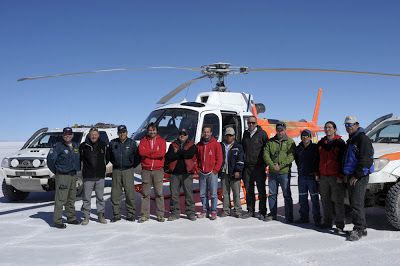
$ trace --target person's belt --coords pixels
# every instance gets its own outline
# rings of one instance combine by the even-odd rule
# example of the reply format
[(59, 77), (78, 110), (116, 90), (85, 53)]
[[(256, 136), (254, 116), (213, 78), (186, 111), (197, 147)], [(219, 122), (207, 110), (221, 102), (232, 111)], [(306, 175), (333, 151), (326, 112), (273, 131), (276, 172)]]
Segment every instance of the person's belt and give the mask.
[(57, 172), (57, 174), (64, 175), (69, 175), (73, 176), (77, 174), (77, 171), (72, 171), (64, 173), (60, 172)]

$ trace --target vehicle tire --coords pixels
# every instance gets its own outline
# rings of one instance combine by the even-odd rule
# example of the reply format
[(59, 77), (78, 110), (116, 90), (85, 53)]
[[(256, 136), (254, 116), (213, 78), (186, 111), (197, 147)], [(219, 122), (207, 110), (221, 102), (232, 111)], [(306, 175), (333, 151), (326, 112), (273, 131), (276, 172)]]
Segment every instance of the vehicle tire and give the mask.
[(81, 197), (83, 192), (83, 178), (81, 176), (77, 176), (76, 183), (76, 197)]
[(10, 201), (21, 201), (27, 198), (29, 194), (29, 192), (26, 192), (20, 191), (16, 189), (12, 186), (11, 185), (7, 185), (5, 179), (3, 179), (2, 186), (2, 190), (4, 197), (8, 199)]
[(400, 182), (399, 182), (395, 184), (389, 189), (386, 199), (385, 209), (387, 218), (387, 219), (391, 225), (397, 229), (400, 229)]

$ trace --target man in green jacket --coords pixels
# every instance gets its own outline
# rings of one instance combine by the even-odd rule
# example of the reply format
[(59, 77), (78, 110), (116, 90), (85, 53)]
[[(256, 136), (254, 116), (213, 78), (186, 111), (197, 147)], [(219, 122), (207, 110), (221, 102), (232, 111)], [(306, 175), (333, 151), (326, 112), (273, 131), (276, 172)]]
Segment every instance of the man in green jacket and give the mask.
[(291, 165), (294, 159), (294, 154), (296, 145), (293, 140), (287, 136), (285, 123), (276, 123), (276, 134), (267, 144), (264, 149), (263, 157), (266, 164), (269, 168), (269, 176), (268, 180), (269, 192), (268, 200), (270, 209), (270, 213), (268, 214), (269, 220), (277, 220), (277, 203), (278, 185), (280, 185), (283, 193), (285, 204), (285, 219), (286, 223), (293, 223), (293, 202), (290, 187), (290, 176), (289, 176)]

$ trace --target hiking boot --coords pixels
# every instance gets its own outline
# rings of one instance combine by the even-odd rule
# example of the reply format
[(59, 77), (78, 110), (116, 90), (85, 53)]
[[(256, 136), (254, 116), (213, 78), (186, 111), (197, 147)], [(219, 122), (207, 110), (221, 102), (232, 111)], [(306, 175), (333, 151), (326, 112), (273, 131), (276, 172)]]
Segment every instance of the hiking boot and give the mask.
[(73, 220), (67, 220), (67, 223), (70, 224), (74, 225), (78, 225), (82, 222), (76, 219)]
[(135, 221), (135, 217), (133, 216), (129, 216), (125, 219), (128, 221), (133, 222)]
[(82, 225), (87, 225), (89, 222), (89, 217), (85, 217), (81, 224)]
[(105, 218), (103, 213), (99, 213), (98, 216), (98, 222), (103, 224), (107, 224), (107, 220)]
[(67, 226), (63, 223), (56, 223), (55, 222), (54, 227), (60, 229), (65, 229)]
[(353, 230), (353, 232), (352, 230), (347, 238), (348, 241), (357, 241), (361, 239), (363, 235), (363, 230)]
[(217, 218), (217, 212), (216, 211), (212, 211), (211, 213), (210, 220), (216, 220)]
[(162, 216), (157, 216), (157, 221), (160, 222), (165, 222), (165, 218)]
[(121, 216), (117, 215), (116, 215), (112, 218), (111, 222), (113, 223), (117, 222), (121, 220)]
[(294, 221), (295, 224), (304, 224), (309, 223), (309, 219), (305, 218), (301, 217), (303, 218), (300, 218)]
[(248, 212), (242, 215), (241, 218), (246, 219), (251, 217), (255, 217), (255, 215), (254, 211), (248, 211)]
[(196, 221), (197, 219), (195, 215), (193, 214), (190, 215), (189, 214), (187, 218), (192, 221)]
[(202, 219), (200, 218), (205, 218), (207, 216), (206, 212), (202, 212), (198, 214), (197, 217), (197, 218)]
[(174, 215), (172, 215), (168, 217), (168, 221), (174, 221), (180, 219), (180, 216)]
[(149, 217), (143, 216), (138, 220), (138, 223), (143, 223), (149, 220)]

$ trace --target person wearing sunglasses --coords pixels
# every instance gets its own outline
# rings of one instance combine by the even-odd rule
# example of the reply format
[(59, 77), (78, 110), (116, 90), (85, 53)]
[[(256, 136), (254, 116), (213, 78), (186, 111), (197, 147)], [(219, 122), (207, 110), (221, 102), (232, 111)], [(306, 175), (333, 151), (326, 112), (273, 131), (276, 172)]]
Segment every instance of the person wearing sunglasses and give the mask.
[[(263, 150), (268, 141), (268, 134), (258, 125), (256, 116), (250, 116), (247, 121), (248, 129), (244, 132), (242, 142), (244, 153), (244, 163), (243, 178), (246, 194), (247, 213), (243, 214), (241, 218), (246, 218), (255, 217), (264, 220), (266, 217), (267, 210), (266, 203), (266, 175), (265, 170), (266, 166), (263, 159)], [(255, 194), (254, 183), (256, 183), (259, 199), (259, 211), (258, 216), (255, 212)]]
[(193, 175), (195, 171), (196, 156), (195, 155), (197, 150), (194, 142), (189, 139), (188, 131), (185, 129), (180, 129), (178, 138), (172, 142), (165, 156), (165, 168), (167, 173), (171, 174), (170, 179), (170, 189), (171, 193), (170, 208), (170, 215), (167, 221), (173, 221), (180, 218), (180, 191), (182, 187), (185, 195), (185, 209), (188, 219), (192, 221), (196, 221), (195, 210), (195, 206), (193, 198)]
[(374, 171), (373, 162), (374, 151), (371, 140), (366, 135), (364, 129), (360, 127), (357, 117), (353, 116), (347, 116), (344, 123), (349, 137), (344, 158), (343, 171), (349, 181), (348, 185), (349, 189), (350, 203), (352, 209), (354, 226), (348, 237), (348, 241), (356, 241), (363, 237), (367, 236), (366, 225), (366, 221), (364, 203), (366, 191), (369, 180), (369, 174)]

